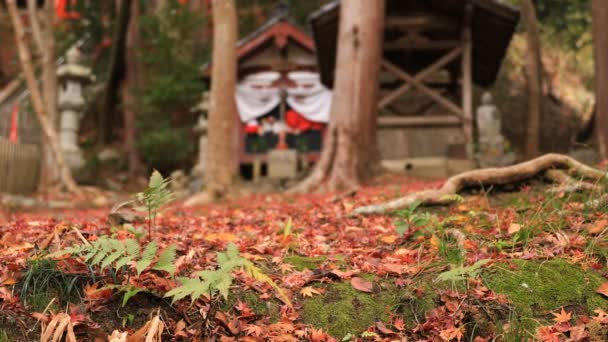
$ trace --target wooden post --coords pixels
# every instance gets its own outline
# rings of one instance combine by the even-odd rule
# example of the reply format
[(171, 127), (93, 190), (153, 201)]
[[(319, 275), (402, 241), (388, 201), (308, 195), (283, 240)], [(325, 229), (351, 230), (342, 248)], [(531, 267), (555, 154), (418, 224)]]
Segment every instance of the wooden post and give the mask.
[(465, 21), (462, 36), (463, 44), (462, 67), (462, 106), (464, 115), (463, 116), (463, 129), (466, 140), (467, 153), (469, 158), (473, 158), (473, 92), (472, 69), (472, 44), (471, 29), (472, 5), (467, 3), (465, 11)]

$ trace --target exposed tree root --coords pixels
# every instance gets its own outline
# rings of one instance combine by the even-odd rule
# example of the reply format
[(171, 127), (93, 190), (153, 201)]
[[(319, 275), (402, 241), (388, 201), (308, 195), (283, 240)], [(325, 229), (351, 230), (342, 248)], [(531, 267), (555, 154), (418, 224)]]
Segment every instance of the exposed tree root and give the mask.
[(587, 191), (592, 192), (598, 192), (602, 190), (602, 188), (599, 184), (595, 183), (590, 183), (583, 180), (575, 179), (567, 174), (562, 170), (553, 169), (545, 171), (545, 177), (549, 180), (556, 183), (558, 185), (547, 190), (547, 192), (552, 193), (566, 193)]
[[(565, 176), (572, 180), (571, 175), (576, 175), (582, 178), (598, 181), (606, 176), (604, 172), (579, 162), (571, 157), (560, 154), (547, 154), (534, 159), (507, 167), (489, 168), (469, 171), (450, 177), (441, 188), (416, 192), (388, 202), (360, 207), (353, 211), (352, 215), (371, 214), (381, 214), (407, 207), (413, 203), (419, 202), (423, 205), (448, 205), (456, 201), (458, 192), (468, 187), (475, 186), (501, 185), (518, 182), (528, 179), (544, 171), (552, 169), (562, 169), (566, 171)], [(560, 175), (552, 175), (564, 181), (568, 179)]]

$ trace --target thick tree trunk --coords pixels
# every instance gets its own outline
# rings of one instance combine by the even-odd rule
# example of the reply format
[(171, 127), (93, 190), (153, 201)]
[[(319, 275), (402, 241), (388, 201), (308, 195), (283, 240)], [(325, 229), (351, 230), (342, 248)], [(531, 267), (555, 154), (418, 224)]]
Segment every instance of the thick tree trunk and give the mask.
[(234, 97), (235, 91), (237, 66), (236, 47), (238, 31), (236, 11), (234, 0), (213, 0), (212, 7), (214, 28), (213, 37), (212, 67), (211, 82), (210, 107), (208, 126), (208, 145), (206, 157), (205, 183), (208, 195), (213, 199), (219, 199), (226, 196), (231, 186), (236, 173), (235, 146), (234, 131), (236, 123), (236, 105)]
[(597, 104), (595, 116), (595, 126), (598, 138), (599, 151), (603, 159), (608, 159), (608, 1), (604, 0), (592, 0), (592, 19), (595, 59), (596, 91), (596, 102)]
[(121, 0), (119, 12), (113, 39), (113, 44), (111, 54), (111, 59), (108, 72), (109, 76), (105, 89), (105, 93), (103, 109), (99, 114), (99, 118), (98, 126), (99, 132), (98, 141), (99, 145), (103, 145), (109, 142), (111, 130), (110, 128), (111, 120), (114, 114), (121, 82), (124, 77), (125, 61), (125, 52), (127, 31), (129, 26), (130, 15), (132, 4), (132, 0)]
[(29, 92), (33, 107), (41, 126), (45, 143), (50, 149), (56, 162), (58, 171), (62, 184), (71, 192), (75, 194), (80, 194), (81, 192), (73, 178), (70, 170), (65, 161), (62, 150), (59, 143), (59, 138), (54, 124), (49, 115), (48, 105), (45, 103), (43, 95), (39, 88), (36, 80), (30, 51), (27, 45), (27, 39), (25, 31), (15, 0), (6, 0), (7, 7), (13, 24), (20, 62)]
[(126, 69), (125, 73), (125, 77), (122, 88), (123, 113), (124, 129), (124, 146), (127, 154), (128, 164), (128, 173), (130, 177), (135, 176), (141, 167), (140, 161), (136, 146), (136, 115), (134, 110), (135, 104), (134, 92), (135, 88), (139, 83), (139, 78), (141, 70), (136, 55), (139, 50), (140, 42), (139, 25), (139, 16), (140, 10), (139, 5), (139, 1), (133, 1), (132, 4), (126, 43), (125, 60)]
[[(42, 55), (42, 91), (45, 105), (46, 105), (48, 117), (54, 128), (58, 127), (59, 117), (58, 119), (57, 95), (57, 86), (58, 82), (55, 61), (56, 57), (55, 50), (55, 42), (53, 29), (55, 9), (51, 1), (46, 1), (43, 13), (43, 28), (41, 32), (42, 43), (41, 47)], [(51, 185), (57, 183), (60, 178), (58, 171), (57, 162), (53, 156), (53, 152), (47, 147), (43, 147), (43, 163), (40, 186), (46, 188)], [(30, 19), (33, 22), (38, 20)]]
[(525, 156), (528, 158), (536, 157), (540, 153), (539, 140), (540, 133), (541, 103), (541, 53), (539, 31), (538, 21), (534, 4), (532, 0), (522, 0), (522, 12), (525, 22), (528, 51), (526, 57), (526, 67), (528, 94), (528, 108), (527, 135), (525, 149)]
[(307, 192), (325, 183), (329, 190), (357, 188), (361, 181), (370, 175), (372, 169), (378, 160), (376, 137), (376, 112), (378, 89), (378, 77), (382, 54), (383, 24), (386, 4), (381, 0), (373, 1), (345, 0), (341, 2), (336, 74), (331, 117), (321, 157), (311, 175), (290, 191), (295, 192)]

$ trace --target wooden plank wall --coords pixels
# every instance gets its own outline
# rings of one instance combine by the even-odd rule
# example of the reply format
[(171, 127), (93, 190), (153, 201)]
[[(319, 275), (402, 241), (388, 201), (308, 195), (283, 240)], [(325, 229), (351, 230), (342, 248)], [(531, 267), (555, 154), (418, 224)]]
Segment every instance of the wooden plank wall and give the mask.
[(40, 165), (40, 152), (38, 146), (33, 144), (14, 144), (5, 139), (0, 137), (0, 192), (16, 194), (27, 194), (35, 191), (38, 181)]
[(447, 147), (451, 144), (464, 141), (461, 125), (430, 126), (417, 126), (403, 127), (387, 126), (379, 124), (377, 133), (378, 145), (380, 152), (381, 158), (385, 160), (394, 160), (412, 158), (437, 157), (447, 157)]

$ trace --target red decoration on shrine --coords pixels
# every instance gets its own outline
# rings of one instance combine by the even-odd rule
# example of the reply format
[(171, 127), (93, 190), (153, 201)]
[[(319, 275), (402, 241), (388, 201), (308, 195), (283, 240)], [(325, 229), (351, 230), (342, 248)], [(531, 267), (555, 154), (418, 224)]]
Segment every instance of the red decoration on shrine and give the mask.
[(309, 120), (304, 117), (295, 110), (291, 109), (285, 113), (285, 122), (288, 126), (290, 128), (300, 132), (304, 131), (313, 130), (322, 130), (325, 126), (323, 123), (315, 122)]
[(12, 110), (11, 114), (11, 118), (9, 134), (9, 140), (11, 143), (15, 143), (15, 144), (19, 142), (18, 125), (18, 121), (19, 107), (18, 103), (15, 103)]

